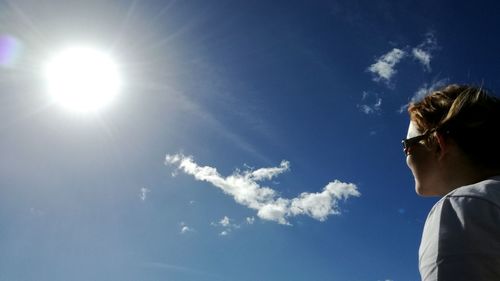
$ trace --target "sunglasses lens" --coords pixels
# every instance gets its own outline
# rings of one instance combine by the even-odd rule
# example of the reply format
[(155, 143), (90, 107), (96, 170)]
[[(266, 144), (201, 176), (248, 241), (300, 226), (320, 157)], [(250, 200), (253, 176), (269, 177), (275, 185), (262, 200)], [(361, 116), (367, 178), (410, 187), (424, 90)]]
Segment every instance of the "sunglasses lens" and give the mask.
[(405, 138), (402, 142), (405, 155), (408, 155), (411, 147), (423, 140), (429, 135), (427, 134), (423, 134), (425, 135), (422, 135), (406, 139)]

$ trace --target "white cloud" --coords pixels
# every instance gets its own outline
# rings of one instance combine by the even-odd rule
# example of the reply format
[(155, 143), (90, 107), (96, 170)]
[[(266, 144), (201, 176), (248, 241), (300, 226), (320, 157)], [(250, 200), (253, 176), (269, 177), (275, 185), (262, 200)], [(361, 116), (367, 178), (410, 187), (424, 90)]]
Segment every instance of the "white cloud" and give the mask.
[(437, 41), (434, 35), (434, 33), (430, 32), (428, 32), (425, 36), (425, 37), (424, 41), (417, 46), (412, 49), (412, 53), (413, 57), (423, 65), (425, 70), (430, 71), (431, 71), (430, 63), (432, 58), (432, 56), (431, 52), (438, 48)]
[[(436, 37), (432, 31), (425, 34), (424, 39), (421, 43), (414, 47), (408, 47), (404, 49), (394, 48), (392, 50), (378, 58), (376, 62), (369, 67), (367, 70), (374, 74), (373, 80), (377, 82), (383, 81), (389, 86), (391, 86), (391, 80), (396, 73), (397, 73), (396, 66), (401, 60), (407, 57), (411, 57), (413, 58), (423, 65), (425, 71), (431, 71), (431, 61), (433, 57), (432, 53), (439, 48)], [(363, 107), (366, 111), (371, 112), (370, 108), (366, 107)]]
[(238, 171), (229, 176), (225, 177), (221, 176), (214, 167), (206, 166), (200, 166), (194, 162), (192, 157), (179, 154), (173, 155), (166, 155), (166, 164), (173, 165), (185, 173), (193, 176), (196, 180), (208, 182), (220, 189), (226, 194), (232, 196), (236, 202), (249, 208), (257, 210), (257, 215), (262, 219), (274, 221), (283, 224), (289, 224), (287, 218), (299, 215), (307, 215), (317, 220), (324, 221), (329, 215), (340, 214), (340, 210), (338, 206), (338, 201), (347, 199), (352, 196), (357, 197), (360, 195), (355, 184), (341, 182), (337, 180), (330, 182), (320, 193), (301, 193), (298, 198), (286, 199), (279, 197), (276, 191), (268, 187), (262, 186), (258, 182), (264, 180), (269, 180), (284, 172), (289, 170), (289, 162), (283, 160), (279, 167), (263, 168), (252, 171), (250, 170), (242, 172)]
[(190, 232), (194, 232), (194, 229), (190, 227), (185, 223), (183, 222), (180, 223), (181, 227), (181, 234), (189, 233)]
[(256, 181), (264, 180), (265, 179), (270, 180), (274, 177), (280, 174), (289, 170), (289, 162), (285, 161), (282, 161), (279, 167), (261, 168), (251, 172), (249, 174), (252, 179)]
[(433, 81), (432, 83), (425, 83), (420, 86), (415, 93), (411, 99), (411, 102), (415, 102), (421, 100), (426, 97), (429, 93), (434, 91), (445, 86), (445, 85), (449, 83), (449, 79), (445, 78), (437, 81)]
[(368, 115), (373, 114), (380, 113), (381, 109), (382, 102), (382, 98), (380, 98), (378, 94), (364, 91), (366, 92), (363, 92), (362, 101), (363, 103), (357, 105), (358, 109), (362, 112)]
[(219, 235), (224, 236), (229, 235), (232, 231), (236, 229), (240, 229), (242, 227), (238, 224), (232, 223), (232, 219), (231, 219), (227, 216), (225, 216), (217, 222), (211, 222), (210, 224), (215, 227), (221, 228), (222, 230), (219, 234)]
[(399, 109), (396, 111), (401, 114), (407, 111), (409, 104), (408, 102), (407, 104), (401, 105)]
[(223, 226), (226, 227), (229, 225), (230, 225), (230, 220), (227, 216), (223, 216), (225, 217), (218, 222)]
[(389, 52), (383, 55), (373, 64), (367, 69), (375, 75), (374, 79), (376, 82), (383, 81), (389, 83), (391, 79), (398, 71), (394, 68), (400, 61), (400, 60), (406, 56), (406, 52), (398, 48), (394, 48)]
[(337, 205), (339, 199), (346, 199), (353, 195), (358, 194), (354, 185), (347, 185), (337, 180), (328, 184), (321, 193), (302, 193), (299, 197), (292, 199), (291, 207), (291, 211), (293, 215), (305, 214), (315, 219), (322, 221), (326, 220), (328, 215), (335, 214), (340, 214), (340, 211)]
[(358, 105), (359, 110), (364, 113), (368, 115), (373, 114), (380, 112), (381, 109), (382, 99), (379, 98), (375, 104), (362, 104)]
[(143, 201), (145, 201), (147, 197), (147, 193), (151, 192), (150, 191), (149, 189), (142, 187), (140, 190), (141, 194), (140, 192), (140, 199)]
[[(445, 86), (449, 83), (449, 79), (445, 78), (440, 80), (434, 81), (431, 83), (423, 83), (415, 92), (410, 101), (410, 103), (417, 102), (421, 100), (427, 96), (428, 94)], [(401, 106), (398, 112), (401, 113), (405, 112), (407, 110), (409, 103)]]
[(426, 70), (430, 71), (430, 66), (431, 54), (428, 52), (422, 49), (416, 47), (412, 49), (412, 55), (424, 66)]
[(248, 217), (247, 216), (246, 221), (248, 224), (253, 224), (255, 222), (255, 218), (253, 217)]
[(290, 200), (288, 199), (279, 198), (275, 200), (270, 200), (262, 205), (258, 210), (257, 215), (261, 218), (267, 220), (275, 221), (281, 224), (289, 224), (285, 217), (290, 216)]

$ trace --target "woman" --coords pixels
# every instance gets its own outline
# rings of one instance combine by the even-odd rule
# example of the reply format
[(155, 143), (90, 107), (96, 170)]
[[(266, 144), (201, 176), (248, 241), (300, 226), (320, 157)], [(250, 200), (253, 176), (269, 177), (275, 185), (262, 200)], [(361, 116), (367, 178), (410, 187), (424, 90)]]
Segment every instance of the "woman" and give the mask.
[(469, 280), (500, 280), (500, 100), (483, 89), (468, 86), (450, 85), (443, 89), (433, 92), (422, 100), (409, 105), (410, 123), (407, 136), (403, 143), (407, 164), (414, 176), (416, 193), (423, 196), (438, 196), (442, 197), (430, 211), (424, 227), (419, 253), (419, 267), (422, 280)]

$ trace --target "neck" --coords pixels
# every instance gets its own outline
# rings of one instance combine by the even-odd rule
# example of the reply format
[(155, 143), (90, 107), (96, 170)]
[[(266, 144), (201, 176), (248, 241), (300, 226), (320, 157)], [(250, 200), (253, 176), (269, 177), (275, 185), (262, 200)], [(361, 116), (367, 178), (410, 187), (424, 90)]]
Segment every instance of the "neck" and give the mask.
[(444, 175), (443, 182), (443, 189), (439, 192), (441, 196), (443, 196), (455, 189), (464, 186), (469, 185), (483, 181), (492, 177), (500, 175), (500, 169), (486, 169), (473, 164), (468, 161), (464, 159), (457, 159), (450, 162), (449, 168), (443, 170), (452, 171)]

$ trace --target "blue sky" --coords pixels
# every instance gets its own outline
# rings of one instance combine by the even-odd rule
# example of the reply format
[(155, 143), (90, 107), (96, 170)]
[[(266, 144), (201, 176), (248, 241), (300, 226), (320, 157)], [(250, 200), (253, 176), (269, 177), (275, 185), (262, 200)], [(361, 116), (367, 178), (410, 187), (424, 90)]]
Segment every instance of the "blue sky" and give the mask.
[[(404, 106), (430, 89), (450, 83), (474, 83), (499, 92), (498, 4), (493, 1), (474, 3), (467, 1), (30, 1), (0, 1), (0, 250), (0, 281), (49, 280), (207, 280), (276, 280), (403, 281), (418, 280), (417, 251), (425, 216), (437, 198), (419, 198), (414, 191), (412, 176), (406, 166), (400, 142), (406, 134), (408, 120)], [(49, 99), (41, 72), (47, 55), (68, 44), (90, 44), (114, 54), (124, 82), (119, 96), (104, 110), (87, 115), (66, 111)]]

